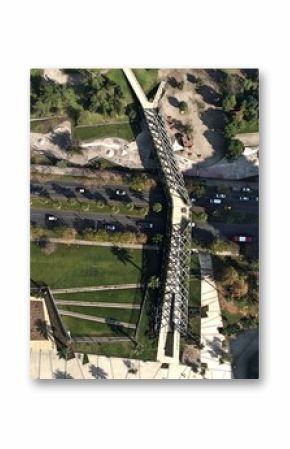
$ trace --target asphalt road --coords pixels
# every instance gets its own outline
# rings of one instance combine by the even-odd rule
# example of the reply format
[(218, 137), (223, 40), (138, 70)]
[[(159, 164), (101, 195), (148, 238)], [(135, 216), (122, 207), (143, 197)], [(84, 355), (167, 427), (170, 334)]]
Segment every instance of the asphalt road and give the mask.
[[(43, 227), (47, 227), (48, 224), (55, 226), (57, 225), (74, 227), (80, 231), (87, 228), (98, 229), (104, 229), (105, 224), (112, 224), (116, 225), (116, 231), (130, 231), (135, 232), (139, 230), (145, 233), (152, 234), (164, 232), (165, 228), (165, 224), (160, 217), (153, 216), (147, 219), (143, 219), (139, 217), (132, 217), (121, 215), (116, 215), (93, 213), (86, 212), (78, 213), (71, 211), (63, 211), (31, 209), (31, 223)], [(141, 229), (137, 222), (148, 222), (153, 223), (153, 229)], [(50, 214), (58, 218), (57, 222), (48, 222), (46, 218), (47, 214)]]
[[(40, 183), (32, 180), (31, 185), (31, 196), (46, 196), (57, 199), (66, 198), (76, 198), (80, 200), (91, 200), (98, 201), (96, 200), (111, 201), (123, 201), (127, 202), (131, 201), (137, 204), (148, 204), (149, 200), (155, 202), (161, 202), (164, 200), (164, 196), (160, 188), (156, 188), (155, 192), (136, 192), (123, 185), (105, 185), (102, 187), (86, 187), (82, 184), (62, 182), (54, 182)], [(119, 196), (115, 193), (117, 189), (126, 191), (126, 196)], [(83, 194), (79, 193), (76, 189), (78, 187), (84, 187), (87, 191)]]
[(214, 223), (198, 223), (193, 230), (193, 238), (194, 236), (198, 237), (201, 232), (205, 233), (207, 232), (211, 234), (216, 237), (220, 237), (224, 236), (230, 239), (235, 235), (248, 235), (258, 239), (258, 233), (259, 229), (257, 224), (236, 224)]

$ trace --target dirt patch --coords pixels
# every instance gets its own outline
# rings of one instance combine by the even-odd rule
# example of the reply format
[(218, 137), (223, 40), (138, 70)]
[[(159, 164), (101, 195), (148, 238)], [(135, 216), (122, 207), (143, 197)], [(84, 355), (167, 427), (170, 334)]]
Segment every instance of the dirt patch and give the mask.
[[(161, 99), (160, 106), (167, 122), (169, 135), (174, 142), (179, 134), (189, 134), (183, 130), (184, 125), (188, 125), (193, 130), (189, 132), (190, 136), (190, 146), (180, 151), (176, 151), (177, 156), (181, 156), (194, 164), (213, 164), (223, 156), (225, 148), (225, 144), (222, 131), (225, 120), (224, 115), (220, 108), (221, 100), (221, 96), (218, 90), (218, 85), (208, 73), (204, 70), (191, 69), (173, 70), (160, 70), (160, 78), (168, 80), (168, 82), (165, 95)], [(179, 110), (179, 104), (184, 101), (187, 105), (187, 109), (184, 113)], [(177, 83), (183, 81), (183, 88), (178, 90)]]

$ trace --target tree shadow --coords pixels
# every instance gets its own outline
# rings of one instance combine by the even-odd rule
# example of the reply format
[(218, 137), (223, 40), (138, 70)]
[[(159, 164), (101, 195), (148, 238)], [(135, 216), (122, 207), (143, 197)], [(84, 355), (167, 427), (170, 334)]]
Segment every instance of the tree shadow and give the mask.
[(76, 230), (81, 233), (86, 230), (91, 230), (93, 231), (97, 229), (97, 227), (96, 222), (92, 219), (91, 219), (76, 217), (73, 222), (73, 225)]
[(202, 85), (197, 89), (197, 93), (200, 94), (205, 102), (212, 105), (218, 106), (218, 107), (222, 105), (222, 96), (215, 90), (211, 87), (207, 85)]
[(187, 76), (187, 81), (192, 82), (190, 83), (195, 84), (197, 80), (197, 79), (193, 74), (187, 73), (186, 78)]
[(51, 184), (56, 193), (66, 196), (68, 198), (76, 198), (76, 196), (72, 189), (56, 183), (53, 183)]
[(103, 369), (92, 364), (89, 367), (89, 371), (92, 376), (97, 379), (107, 379), (108, 377), (108, 373), (104, 370)]
[(170, 105), (176, 108), (177, 108), (179, 107), (179, 103), (178, 99), (172, 96), (168, 96), (167, 99), (168, 97), (168, 101)]
[(46, 321), (41, 319), (37, 319), (35, 323), (36, 325), (36, 329), (39, 334), (47, 340), (53, 340), (53, 331), (52, 327), (48, 325)]
[(120, 262), (124, 264), (125, 265), (128, 263), (132, 264), (135, 267), (139, 270), (141, 271), (141, 267), (138, 266), (132, 259), (132, 255), (126, 248), (115, 246), (114, 245), (111, 249), (112, 254), (116, 256)]
[(219, 69), (206, 69), (205, 71), (212, 79), (218, 83), (220, 83), (226, 80), (227, 79), (227, 75), (223, 70)]
[(50, 142), (55, 145), (59, 146), (60, 148), (65, 150), (66, 149), (71, 145), (71, 135), (69, 131), (67, 130), (62, 131), (64, 132), (53, 132), (49, 137)]
[(201, 114), (201, 118), (203, 122), (208, 129), (213, 130), (224, 130), (224, 128), (227, 122), (227, 118), (225, 113), (223, 111), (214, 109), (207, 109), (209, 110), (205, 111)]
[(35, 185), (31, 183), (30, 192), (32, 194), (42, 196), (49, 198), (50, 197), (49, 193), (43, 186)]
[(62, 371), (58, 369), (55, 371), (54, 372), (54, 378), (57, 379), (75, 379), (72, 376), (64, 371)]

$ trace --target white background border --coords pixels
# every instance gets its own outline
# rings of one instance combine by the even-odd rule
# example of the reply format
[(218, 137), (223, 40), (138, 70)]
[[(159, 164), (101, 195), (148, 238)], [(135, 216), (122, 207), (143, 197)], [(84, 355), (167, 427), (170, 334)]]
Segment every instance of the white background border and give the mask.
[[(281, 411), (289, 398), (288, 356), (289, 310), (289, 216), (287, 210), (289, 172), (289, 73), (289, 13), (286, 7), (288, 1), (264, 2), (223, 0), (191, 1), (102, 1), (85, 0), (81, 2), (56, 0), (19, 2), (11, 0), (2, 4), (0, 17), (1, 49), (1, 221), (1, 363), (2, 447), (57, 448), (61, 447), (78, 448), (85, 446), (108, 448), (147, 447), (212, 447), (216, 449), (233, 446), (237, 449), (257, 447), (266, 444), (284, 447), (287, 440), (289, 411)], [(206, 382), (134, 382), (50, 382), (32, 383), (29, 379), (28, 332), (29, 226), (29, 67), (124, 67), (259, 67), (261, 79), (261, 216), (261, 323), (261, 381)]]

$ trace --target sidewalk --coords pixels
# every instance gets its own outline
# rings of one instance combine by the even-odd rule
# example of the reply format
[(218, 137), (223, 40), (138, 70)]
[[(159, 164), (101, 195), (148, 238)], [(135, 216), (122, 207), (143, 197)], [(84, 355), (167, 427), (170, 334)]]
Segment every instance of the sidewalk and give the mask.
[(211, 254), (199, 252), (199, 257), (201, 273), (201, 307), (207, 308), (206, 314), (207, 315), (201, 318), (201, 344), (204, 346), (200, 355), (201, 363), (207, 366), (205, 378), (210, 379), (231, 379), (232, 377), (230, 362), (220, 363), (221, 355), (224, 353), (223, 342), (226, 338), (219, 332), (219, 328), (223, 327), (223, 325), (217, 291), (213, 276), (212, 261)]
[[(98, 242), (94, 241), (78, 240), (73, 240), (61, 238), (55, 238), (51, 237), (53, 238), (47, 238), (48, 241), (55, 243), (71, 245), (97, 246), (104, 247), (112, 247), (116, 246), (121, 248), (138, 249), (144, 249), (160, 251), (160, 248), (158, 245), (134, 244), (118, 243), (118, 244), (110, 242)], [(33, 241), (38, 241), (38, 238), (34, 238), (30, 240)]]

